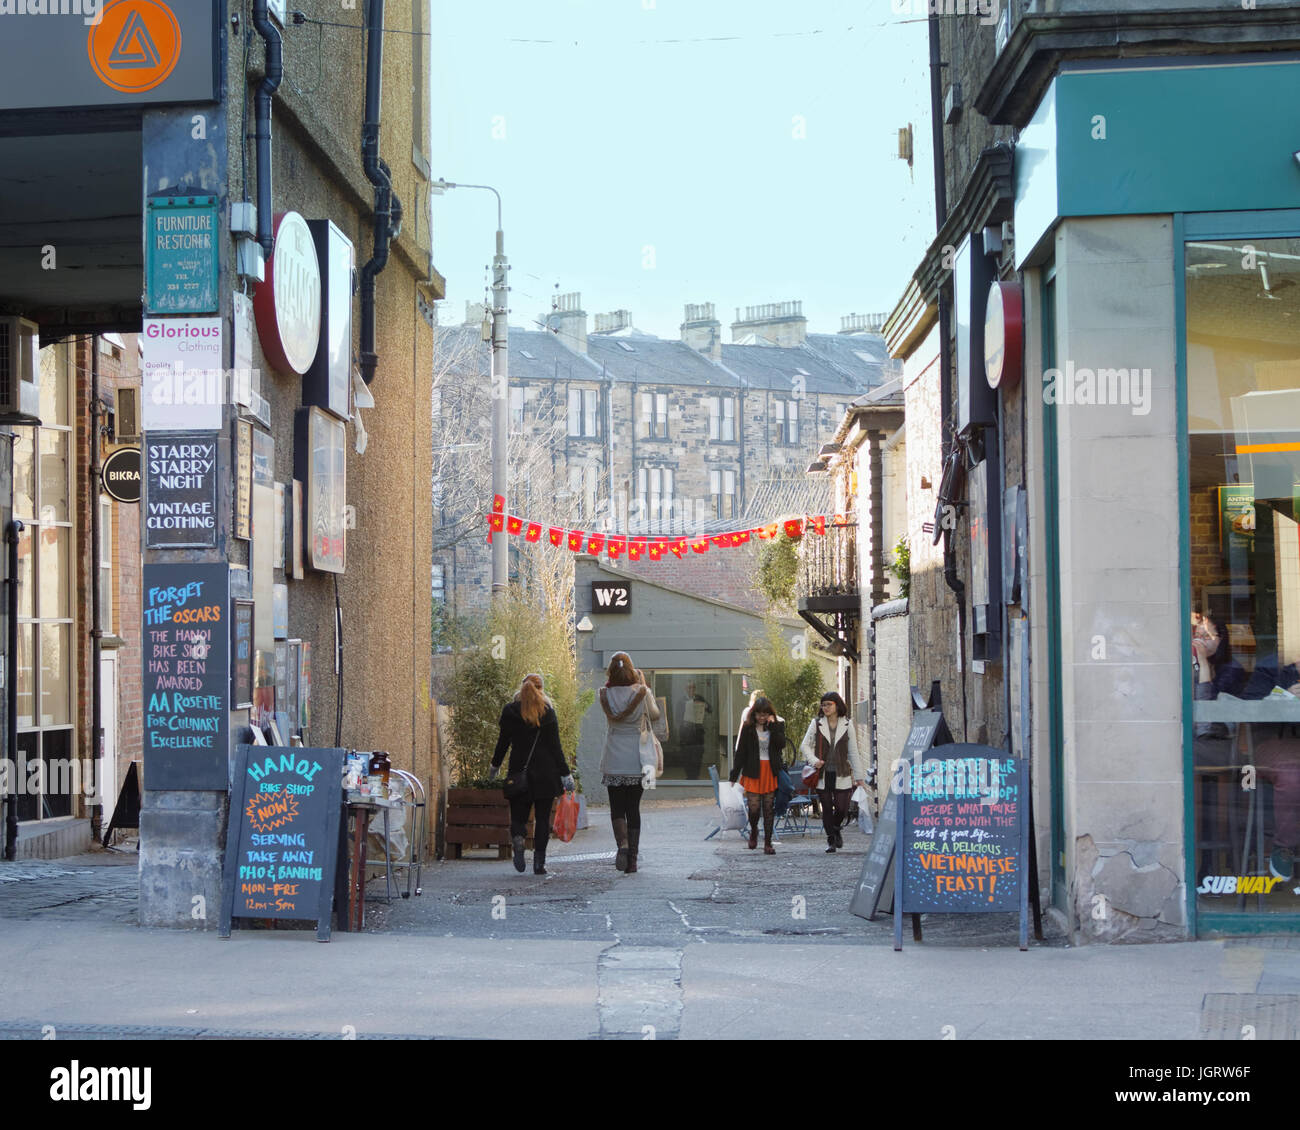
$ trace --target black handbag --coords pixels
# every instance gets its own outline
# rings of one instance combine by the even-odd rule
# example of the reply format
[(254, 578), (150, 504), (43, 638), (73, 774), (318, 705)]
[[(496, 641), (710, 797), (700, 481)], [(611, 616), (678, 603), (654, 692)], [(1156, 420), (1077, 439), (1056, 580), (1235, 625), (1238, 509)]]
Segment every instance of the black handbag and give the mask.
[(540, 728), (524, 767), (516, 773), (510, 775), (505, 778), (503, 790), (505, 797), (509, 800), (532, 796), (527, 771), (540, 736)]

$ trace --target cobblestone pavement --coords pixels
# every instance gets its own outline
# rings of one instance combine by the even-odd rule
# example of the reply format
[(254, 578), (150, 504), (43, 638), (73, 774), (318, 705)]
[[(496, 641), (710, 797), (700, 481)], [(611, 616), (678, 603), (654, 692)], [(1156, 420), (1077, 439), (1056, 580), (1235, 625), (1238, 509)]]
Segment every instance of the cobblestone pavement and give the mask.
[(132, 924), (137, 921), (138, 887), (138, 857), (136, 853), (100, 850), (63, 860), (23, 860), (0, 864), (0, 918), (94, 918)]

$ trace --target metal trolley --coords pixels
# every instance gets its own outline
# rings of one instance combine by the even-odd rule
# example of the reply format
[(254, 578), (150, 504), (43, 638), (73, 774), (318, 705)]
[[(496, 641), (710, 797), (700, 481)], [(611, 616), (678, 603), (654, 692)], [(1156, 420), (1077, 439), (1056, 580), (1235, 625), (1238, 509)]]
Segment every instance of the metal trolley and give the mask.
[[(393, 768), (390, 772), (390, 790), (395, 779), (400, 779), (404, 784), (403, 794), (397, 803), (383, 806), (383, 820), (382, 831), (372, 828), (370, 834), (383, 840), (384, 848), (385, 901), (391, 902), (399, 885), (392, 872), (397, 869), (406, 869), (405, 889), (400, 892), (402, 898), (409, 898), (413, 891), (416, 896), (422, 895), (421, 879), (426, 831), (426, 801), (422, 784), (414, 774)], [(397, 829), (393, 827), (394, 815), (401, 812), (401, 821)], [(379, 866), (378, 861), (367, 861), (367, 871), (372, 866)], [(406, 844), (402, 846), (399, 833), (405, 836)], [(401, 855), (395, 859), (395, 846)]]

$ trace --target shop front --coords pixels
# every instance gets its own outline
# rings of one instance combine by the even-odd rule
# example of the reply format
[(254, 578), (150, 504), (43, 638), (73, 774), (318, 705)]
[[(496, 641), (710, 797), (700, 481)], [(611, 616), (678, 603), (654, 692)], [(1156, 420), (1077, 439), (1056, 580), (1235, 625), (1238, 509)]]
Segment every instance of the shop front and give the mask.
[[(1031, 533), (1036, 618), (1033, 668), (1035, 771), (1049, 782), (1051, 890), (1080, 938), (1108, 940), (1300, 930), (1300, 559), (1300, 179), (1293, 154), (1294, 114), (1233, 116), (1228, 105), (1275, 106), (1300, 75), (1300, 63), (1096, 65), (1058, 74), (1016, 147), (1016, 265), (1025, 280)], [(1201, 144), (1185, 144), (1193, 123)]]

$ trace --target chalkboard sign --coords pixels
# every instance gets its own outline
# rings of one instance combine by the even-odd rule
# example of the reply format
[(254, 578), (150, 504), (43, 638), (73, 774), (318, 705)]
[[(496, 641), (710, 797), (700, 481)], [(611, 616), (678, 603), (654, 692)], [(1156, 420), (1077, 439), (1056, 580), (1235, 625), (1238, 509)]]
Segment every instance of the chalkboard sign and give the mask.
[(241, 709), (252, 706), (253, 686), (253, 634), (254, 604), (253, 600), (233, 600), (232, 605), (232, 708)]
[(895, 948), (900, 948), (903, 913), (957, 913), (1020, 912), (1021, 949), (1027, 948), (1027, 910), (1030, 872), (1027, 763), (991, 746), (964, 743), (945, 746), (940, 753), (909, 767), (895, 822), (897, 838)]
[(217, 434), (210, 432), (167, 431), (145, 436), (145, 548), (187, 547), (212, 547), (216, 545)]
[(143, 748), (151, 790), (225, 790), (228, 782), (229, 647), (230, 629), (227, 620), (229, 573), (227, 564), (166, 563), (143, 566)]
[(269, 747), (240, 744), (237, 749), (228, 828), (219, 937), (229, 938), (234, 917), (316, 920), (318, 941), (328, 941), (339, 841), (342, 778), (345, 750)]
[[(886, 912), (891, 908), (893, 897), (893, 867), (900, 779), (897, 771), (891, 766), (891, 781), (850, 907), (851, 913), (872, 921), (883, 899)], [(951, 736), (939, 710), (914, 712), (912, 726), (900, 756), (901, 760), (910, 763), (918, 762), (937, 740), (940, 744), (951, 741)]]

